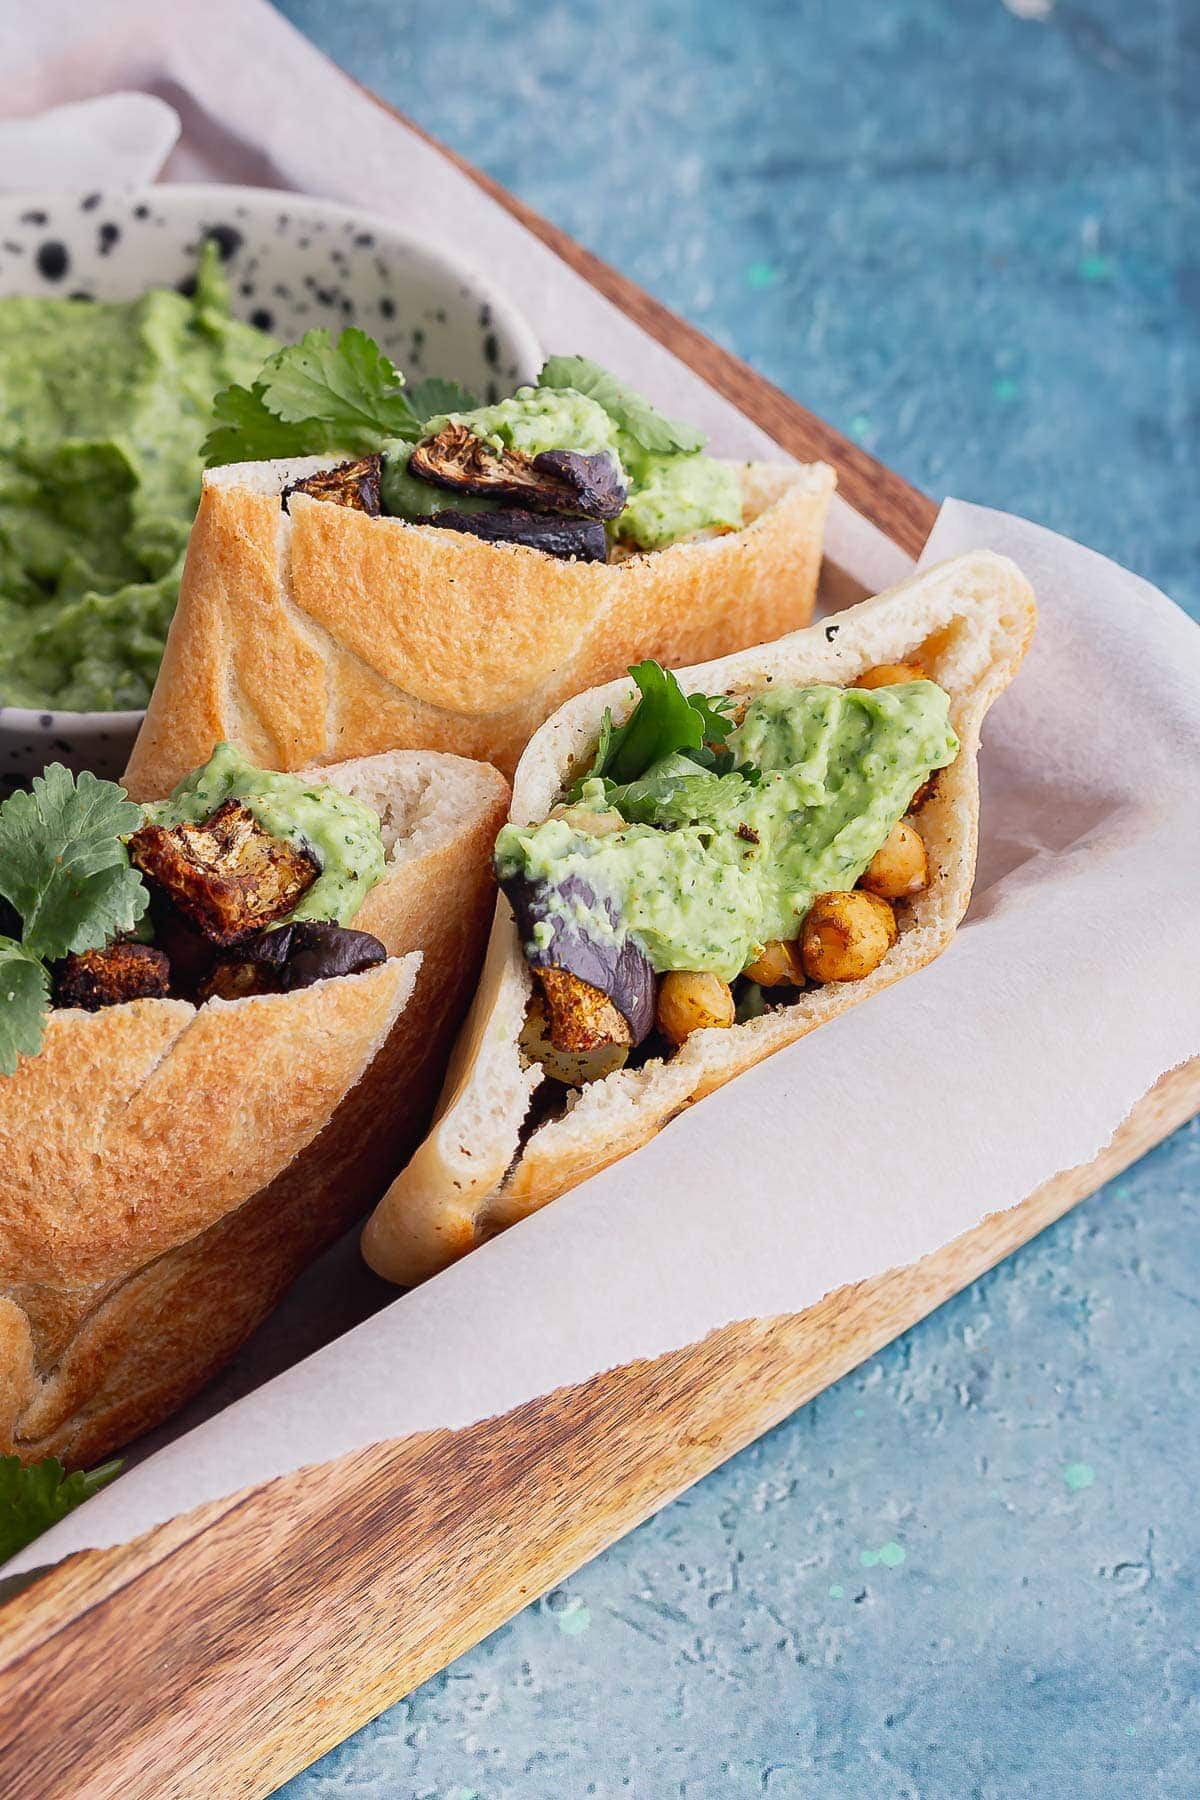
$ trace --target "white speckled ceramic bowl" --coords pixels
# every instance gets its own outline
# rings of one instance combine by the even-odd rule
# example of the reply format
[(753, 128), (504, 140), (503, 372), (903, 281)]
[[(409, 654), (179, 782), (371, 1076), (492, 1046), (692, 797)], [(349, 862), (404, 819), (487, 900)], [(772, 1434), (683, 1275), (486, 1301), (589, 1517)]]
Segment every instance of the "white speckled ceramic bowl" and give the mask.
[[(0, 293), (130, 300), (152, 286), (179, 286), (193, 277), (202, 238), (215, 236), (229, 274), (234, 312), (288, 342), (315, 326), (361, 325), (411, 378), (434, 374), (456, 378), (482, 397), (495, 398), (535, 376), (542, 360), (538, 342), (523, 316), (489, 279), (428, 242), (412, 238), (379, 216), (287, 192), (234, 187), (169, 184), (126, 193), (8, 195), (0, 199)], [(0, 707), (0, 778), (25, 776), (54, 760), (110, 776), (121, 773), (142, 713), (80, 713)]]

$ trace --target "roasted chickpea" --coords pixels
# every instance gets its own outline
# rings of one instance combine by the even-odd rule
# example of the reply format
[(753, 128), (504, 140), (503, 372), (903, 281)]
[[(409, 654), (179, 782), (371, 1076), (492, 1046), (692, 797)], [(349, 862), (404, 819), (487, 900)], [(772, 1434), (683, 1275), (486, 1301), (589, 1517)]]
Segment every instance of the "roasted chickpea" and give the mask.
[(679, 1046), (695, 1031), (707, 1028), (727, 1028), (735, 1022), (735, 1007), (730, 985), (711, 973), (672, 971), (663, 976), (659, 986), (656, 1013), (658, 1027), (672, 1044)]
[(805, 979), (798, 941), (771, 940), (764, 945), (760, 954), (744, 971), (746, 977), (764, 987), (803, 986)]
[(568, 823), (572, 829), (588, 835), (601, 836), (608, 835), (625, 830), (627, 821), (616, 810), (600, 811), (580, 805), (569, 805), (561, 803), (553, 808), (548, 816)]
[(816, 897), (806, 917), (801, 939), (803, 967), (809, 978), (820, 983), (857, 981), (867, 977), (878, 965), (898, 936), (894, 914), (888, 902), (866, 891), (834, 891)]
[(892, 901), (911, 896), (923, 890), (928, 884), (928, 862), (923, 839), (911, 822), (905, 819), (896, 824), (869, 864), (860, 881), (861, 888), (886, 900)]
[(926, 679), (926, 671), (916, 660), (877, 665), (867, 670), (855, 679), (852, 685), (866, 689), (872, 689)]

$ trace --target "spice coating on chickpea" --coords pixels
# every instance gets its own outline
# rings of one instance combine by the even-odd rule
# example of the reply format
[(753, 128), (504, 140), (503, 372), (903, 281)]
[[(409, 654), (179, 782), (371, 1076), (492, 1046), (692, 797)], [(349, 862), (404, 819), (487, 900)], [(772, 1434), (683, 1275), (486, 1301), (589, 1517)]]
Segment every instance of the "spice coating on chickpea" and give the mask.
[(923, 890), (928, 884), (928, 861), (924, 842), (916, 828), (907, 820), (901, 820), (894, 826), (860, 878), (860, 888), (885, 900), (896, 900), (909, 897)]
[(859, 890), (848, 892), (839, 891), (817, 896), (806, 918), (801, 941), (803, 966), (809, 978), (820, 983), (859, 981), (874, 971), (898, 936), (895, 916), (888, 902), (870, 893)]
[(743, 970), (747, 978), (766, 988), (804, 985), (805, 975), (798, 942), (775, 939), (766, 943), (757, 958)]
[(669, 1041), (678, 1048), (695, 1031), (710, 1028), (729, 1028), (735, 1021), (735, 1007), (730, 985), (717, 976), (709, 973), (674, 971), (664, 975), (659, 987), (656, 1014), (658, 1027)]

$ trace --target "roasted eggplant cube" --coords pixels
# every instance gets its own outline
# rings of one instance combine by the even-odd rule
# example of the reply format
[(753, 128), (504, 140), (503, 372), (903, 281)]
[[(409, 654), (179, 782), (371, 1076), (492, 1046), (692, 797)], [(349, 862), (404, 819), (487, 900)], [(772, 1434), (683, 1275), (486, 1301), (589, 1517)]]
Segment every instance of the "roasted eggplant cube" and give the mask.
[(154, 946), (133, 942), (118, 942), (106, 947), (68, 955), (54, 966), (54, 1000), (57, 1007), (92, 1011), (138, 999), (167, 997), (170, 988), (171, 968), (166, 954)]
[(269, 834), (241, 802), (229, 798), (206, 821), (169, 828), (144, 824), (128, 841), (130, 860), (161, 890), (178, 911), (212, 943), (222, 947), (234, 945), (291, 912), (320, 872), (316, 860), (303, 848)]
[(381, 484), (382, 456), (378, 454), (341, 464), (334, 468), (321, 471), (285, 486), (280, 501), (285, 512), (289, 510), (289, 499), (293, 494), (300, 493), (321, 501), (331, 502), (377, 517), (381, 512)]
[(607, 1045), (633, 1047), (633, 1035), (629, 1023), (609, 998), (597, 988), (562, 969), (536, 968), (534, 973), (542, 988), (548, 1017), (550, 1042), (558, 1050), (575, 1054), (586, 1053)]
[(200, 987), (198, 997), (234, 999), (256, 994), (288, 992), (311, 985), (319, 980), (361, 972), (386, 960), (386, 947), (371, 934), (320, 921), (299, 921), (261, 932), (240, 944), (232, 956), (220, 958)]
[(603, 523), (585, 519), (570, 519), (512, 508), (489, 513), (467, 514), (448, 508), (422, 522), (430, 525), (471, 534), (486, 541), (525, 545), (564, 560), (573, 558), (582, 562), (606, 561), (608, 554), (607, 535)]
[(628, 496), (613, 459), (604, 453), (587, 454), (569, 451), (550, 451), (531, 456), (509, 448), (498, 450), (464, 426), (453, 423), (411, 450), (408, 473), (449, 491), (513, 503), (533, 511), (581, 516), (600, 521), (616, 518), (624, 508)]
[[(501, 883), (513, 909), (527, 957), (545, 992), (553, 1043), (562, 1050), (585, 1049), (605, 1041), (637, 1046), (654, 1027), (656, 982), (652, 965), (632, 938), (610, 934), (591, 936), (586, 927), (586, 912), (596, 906), (596, 896), (582, 877), (572, 873), (556, 887), (515, 876)], [(608, 1001), (625, 1029), (602, 1026), (598, 999)], [(611, 923), (616, 924), (615, 910), (607, 902), (604, 909)]]

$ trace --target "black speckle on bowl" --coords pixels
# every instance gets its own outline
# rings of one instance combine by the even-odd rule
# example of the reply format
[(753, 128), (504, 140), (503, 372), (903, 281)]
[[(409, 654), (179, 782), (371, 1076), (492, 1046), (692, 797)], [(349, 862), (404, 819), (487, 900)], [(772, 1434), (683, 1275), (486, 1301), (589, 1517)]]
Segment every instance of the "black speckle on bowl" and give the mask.
[(43, 226), (48, 223), (49, 214), (39, 209), (34, 209), (20, 214), (21, 222), (36, 226)]
[(150, 207), (144, 203), (140, 203), (133, 208), (133, 216), (139, 220), (146, 220), (150, 215)]
[(233, 257), (244, 241), (242, 232), (232, 225), (221, 223), (206, 227), (205, 236), (216, 244), (222, 262), (227, 262)]
[(95, 297), (90, 291), (79, 289), (69, 293), (67, 297), (72, 300), (90, 302), (94, 301)]
[(36, 255), (36, 262), (39, 271), (46, 280), (55, 281), (63, 279), (70, 265), (70, 260), (66, 245), (60, 240), (47, 240), (38, 247)]
[[(269, 333), (274, 330), (274, 319), (272, 314), (268, 309), (259, 307), (250, 314), (250, 323), (262, 331)], [(253, 294), (253, 287), (246, 289), (249, 294)]]
[(374, 234), (370, 232), (360, 232), (355, 234), (354, 241), (355, 245), (362, 247), (372, 247), (375, 242)]
[(54, 718), (52, 713), (42, 713), (39, 718), (39, 724), (45, 730), (51, 729), (54, 723)]
[(389, 295), (385, 295), (380, 298), (378, 305), (378, 310), (381, 317), (390, 320), (395, 317), (395, 303)]
[(108, 256), (121, 237), (121, 227), (112, 221), (104, 221), (98, 228), (97, 235), (98, 251), (101, 256)]
[(493, 331), (488, 331), (483, 340), (483, 349), (485, 358), (489, 366), (494, 369), (498, 369), (500, 360), (500, 344), (497, 336)]
[(89, 212), (95, 209), (100, 203), (103, 196), (101, 192), (97, 191), (88, 194), (81, 199), (80, 206), (81, 211)]

